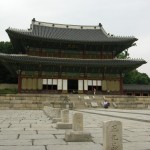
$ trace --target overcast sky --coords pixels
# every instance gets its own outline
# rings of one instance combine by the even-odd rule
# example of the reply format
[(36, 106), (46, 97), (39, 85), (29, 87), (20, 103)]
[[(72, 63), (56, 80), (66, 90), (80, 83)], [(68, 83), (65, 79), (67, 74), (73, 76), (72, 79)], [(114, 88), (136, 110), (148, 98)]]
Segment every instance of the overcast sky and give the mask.
[(8, 27), (18, 28), (21, 29), (25, 29), (29, 28), (32, 18), (34, 18), (38, 21), (66, 24), (87, 25), (97, 25), (101, 22), (106, 32), (111, 33), (115, 35), (126, 36), (135, 36), (139, 40), (136, 42), (137, 46), (129, 48), (130, 58), (142, 58), (147, 61), (147, 64), (141, 66), (138, 70), (141, 72), (146, 73), (150, 76), (150, 61), (149, 63), (150, 57), (150, 0), (2, 0), (0, 3), (0, 41), (9, 41), (9, 37), (5, 31)]

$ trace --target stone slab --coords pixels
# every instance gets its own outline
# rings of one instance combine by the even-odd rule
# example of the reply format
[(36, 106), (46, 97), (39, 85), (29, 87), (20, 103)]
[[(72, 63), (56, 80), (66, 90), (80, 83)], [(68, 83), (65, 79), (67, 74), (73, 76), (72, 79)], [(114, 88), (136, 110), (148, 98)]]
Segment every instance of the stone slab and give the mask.
[(31, 128), (52, 128), (52, 125), (49, 123), (50, 124), (42, 123), (41, 124), (39, 123), (37, 124), (31, 124)]
[(58, 122), (56, 125), (56, 129), (72, 129), (72, 124), (70, 123), (66, 123)]
[(94, 107), (98, 107), (98, 106), (97, 102), (91, 102), (91, 106)]
[(19, 139), (53, 139), (55, 137), (53, 135), (49, 134), (50, 135), (46, 134), (47, 135), (41, 134), (36, 134), (34, 135), (20, 135)]
[(0, 146), (0, 150), (45, 150), (45, 146)]
[(56, 129), (54, 130), (41, 131), (38, 131), (38, 134), (65, 134), (65, 130), (61, 130)]
[(73, 145), (69, 144), (71, 145), (60, 145), (62, 146), (58, 145), (51, 145), (47, 146), (47, 150), (102, 150), (102, 146), (99, 144), (91, 144), (85, 145), (87, 144), (77, 145)]
[(129, 143), (124, 143), (124, 150), (150, 150), (150, 142), (141, 142), (143, 143), (139, 142), (127, 142)]
[(90, 99), (89, 96), (84, 96), (85, 101), (86, 100)]
[(29, 134), (27, 135), (37, 134), (36, 131), (16, 131), (12, 130), (8, 131), (6, 130), (4, 130), (0, 132), (1, 135), (9, 135), (22, 134)]
[(68, 145), (76, 146), (77, 145), (91, 145), (96, 144), (92, 142), (94, 141), (88, 141), (86, 142), (67, 142)]
[(65, 136), (65, 141), (70, 142), (79, 142), (92, 141), (92, 138), (90, 133), (89, 132), (79, 131), (66, 131)]
[(0, 124), (0, 128), (8, 128), (10, 125), (11, 124)]
[(14, 139), (12, 140), (17, 139), (18, 135), (16, 134), (10, 135), (6, 135), (2, 134), (2, 136), (0, 133), (0, 140), (10, 140)]
[(19, 128), (15, 127), (13, 128), (1, 128), (1, 131), (7, 131), (5, 130), (10, 131), (24, 131), (24, 128)]
[(27, 146), (28, 144), (28, 146), (32, 145), (32, 141), (30, 140), (14, 140), (10, 139), (12, 140), (0, 140), (0, 146), (6, 146), (4, 145), (9, 146)]
[(12, 124), (10, 127), (12, 128), (21, 127), (25, 128), (26, 127), (30, 127), (30, 124)]
[(52, 123), (62, 122), (62, 119), (60, 118), (53, 118), (52, 121)]
[(25, 128), (25, 131), (47, 131), (53, 129), (51, 128), (47, 128), (49, 127), (44, 128), (40, 127), (39, 128), (37, 127), (35, 128)]
[(63, 145), (67, 143), (62, 139), (43, 139), (41, 140), (34, 140), (33, 145)]

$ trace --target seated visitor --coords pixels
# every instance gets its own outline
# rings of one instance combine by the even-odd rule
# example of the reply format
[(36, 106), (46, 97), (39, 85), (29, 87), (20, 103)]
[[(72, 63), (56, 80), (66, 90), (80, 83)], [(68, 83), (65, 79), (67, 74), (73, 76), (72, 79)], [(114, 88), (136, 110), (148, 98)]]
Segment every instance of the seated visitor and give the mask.
[(105, 107), (103, 108), (108, 108), (110, 105), (110, 103), (106, 100), (105, 99), (103, 106)]

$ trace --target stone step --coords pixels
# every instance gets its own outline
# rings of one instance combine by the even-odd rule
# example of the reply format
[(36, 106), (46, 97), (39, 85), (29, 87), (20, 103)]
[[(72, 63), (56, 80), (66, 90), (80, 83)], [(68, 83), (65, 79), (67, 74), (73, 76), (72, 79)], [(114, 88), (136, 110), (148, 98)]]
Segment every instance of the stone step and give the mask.
[[(148, 108), (149, 105), (150, 107), (150, 97), (140, 97), (136, 97), (120, 96), (116, 96), (112, 95), (106, 96), (105, 97), (100, 95), (91, 95), (79, 94), (81, 95), (75, 94), (69, 94), (71, 95), (63, 94), (42, 94), (44, 95), (36, 94), (15, 94), (17, 95), (12, 94), (9, 94), (5, 95), (1, 95), (0, 98), (0, 109), (42, 109), (44, 105), (45, 106), (49, 106), (53, 103), (61, 103), (58, 105), (60, 108), (60, 104), (64, 102), (64, 98), (67, 97), (69, 98), (69, 102), (73, 103), (76, 109), (77, 108), (88, 108), (88, 107), (92, 108), (95, 107), (91, 105), (91, 102), (97, 103), (97, 107), (103, 107), (102, 102), (103, 104), (104, 99), (107, 99), (110, 103), (110, 107), (115, 108), (121, 108), (138, 109)], [(116, 107), (112, 104), (114, 103), (116, 106)], [(64, 106), (62, 107), (65, 107), (65, 105), (63, 104)]]

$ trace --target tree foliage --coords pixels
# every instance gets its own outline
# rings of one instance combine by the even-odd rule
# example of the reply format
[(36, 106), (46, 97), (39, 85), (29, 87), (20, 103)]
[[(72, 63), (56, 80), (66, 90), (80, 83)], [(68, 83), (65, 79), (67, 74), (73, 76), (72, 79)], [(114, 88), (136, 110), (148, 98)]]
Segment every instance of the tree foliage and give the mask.
[[(1, 62), (0, 63), (0, 71), (1, 69), (0, 74), (0, 83), (17, 83), (17, 76), (15, 75), (10, 74), (10, 72), (3, 66)], [(12, 42), (0, 42), (0, 53), (8, 53), (6, 54), (16, 53), (16, 52), (13, 47), (11, 43)]]
[(125, 85), (126, 84), (150, 84), (150, 79), (146, 73), (141, 73), (136, 70), (133, 70), (133, 71), (126, 73), (123, 79)]
[[(123, 80), (124, 84), (150, 84), (150, 79), (146, 73), (141, 73), (136, 70), (132, 70), (134, 71), (131, 71), (127, 73), (125, 73)], [(117, 56), (117, 58), (122, 59), (126, 59), (130, 58), (128, 51), (129, 50), (126, 50), (124, 51)]]
[(3, 53), (13, 53), (13, 51), (14, 51), (11, 43), (9, 42), (0, 42), (0, 52)]

